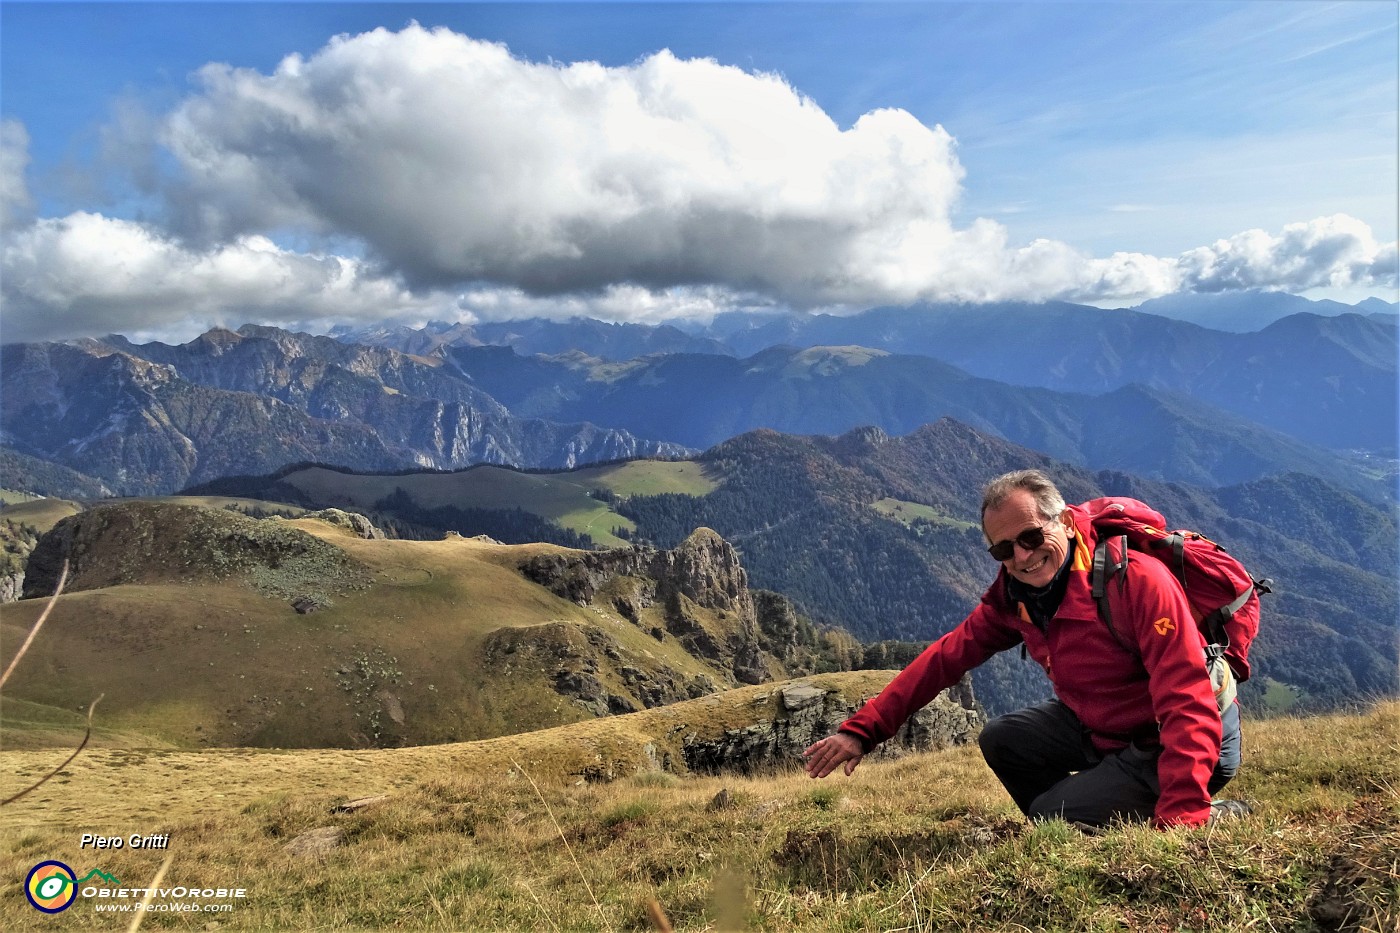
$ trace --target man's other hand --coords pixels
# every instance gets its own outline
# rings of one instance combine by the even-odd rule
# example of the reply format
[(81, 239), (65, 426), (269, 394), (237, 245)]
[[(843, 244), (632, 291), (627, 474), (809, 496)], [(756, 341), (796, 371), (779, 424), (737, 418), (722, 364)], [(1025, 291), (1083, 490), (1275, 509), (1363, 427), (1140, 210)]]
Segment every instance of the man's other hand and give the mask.
[(862, 743), (855, 737), (845, 733), (836, 733), (809, 746), (803, 753), (805, 771), (813, 778), (824, 778), (844, 762), (846, 776), (851, 775), (863, 757)]

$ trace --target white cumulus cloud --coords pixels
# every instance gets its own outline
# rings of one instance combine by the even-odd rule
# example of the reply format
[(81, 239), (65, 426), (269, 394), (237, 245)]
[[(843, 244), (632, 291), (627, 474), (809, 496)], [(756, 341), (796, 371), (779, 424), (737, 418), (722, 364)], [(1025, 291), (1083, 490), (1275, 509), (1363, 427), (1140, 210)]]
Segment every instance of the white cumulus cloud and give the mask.
[[(416, 25), (335, 38), (313, 56), (289, 56), (270, 74), (216, 63), (200, 69), (198, 90), (165, 115), (121, 114), (111, 134), (162, 222), (139, 222), (86, 212), (35, 220), (24, 179), (29, 145), (23, 126), (10, 120), (0, 127), (0, 202), (7, 222), (0, 257), (6, 340), (165, 330), (247, 320), (278, 324), (589, 315), (615, 320), (705, 319), (728, 309), (786, 307), (840, 311), (920, 301), (1058, 300), (1129, 303), (1174, 292), (1396, 285), (1397, 244), (1379, 243), (1366, 223), (1343, 214), (1291, 225), (1276, 235), (1254, 229), (1170, 258), (1125, 251), (1098, 258), (1048, 238), (1013, 245), (1004, 226), (986, 218), (953, 223), (964, 174), (953, 137), (899, 109), (873, 110), (844, 128), (779, 76), (658, 52), (624, 67), (522, 60), (502, 45)], [(132, 153), (127, 143), (148, 132), (162, 151)], [(288, 242), (323, 243), (319, 252), (293, 252)]]
[(950, 135), (899, 110), (875, 110), (844, 130), (779, 77), (659, 52), (627, 67), (523, 62), (502, 46), (443, 31), (412, 26), (396, 33), (381, 30), (335, 40), (312, 58), (289, 57), (270, 75), (212, 64), (200, 73), (204, 89), (170, 116), (164, 141), (187, 174), (182, 229), (214, 238), (286, 224), (356, 236), (416, 284), (487, 280), (539, 293), (573, 292), (628, 282), (650, 288), (713, 283), (783, 295), (789, 302), (820, 303), (928, 284), (908, 262), (949, 238), (948, 216), (963, 174)]
[(6, 342), (180, 329), (192, 323), (203, 326), (253, 319), (277, 324), (320, 318), (328, 320), (374, 320), (400, 313), (423, 312), (426, 305), (449, 303), (443, 296), (414, 297), (393, 281), (367, 273), (358, 261), (342, 257), (309, 255), (282, 250), (265, 237), (250, 234), (210, 250), (193, 251), (141, 224), (82, 211), (59, 219), (43, 219), (6, 237), (0, 256), (5, 313), (3, 338)]
[(1183, 254), (1178, 262), (1183, 289), (1206, 292), (1258, 288), (1298, 291), (1320, 287), (1342, 287), (1371, 284), (1395, 287), (1397, 275), (1397, 243), (1379, 244), (1367, 223), (1342, 214), (1286, 225), (1278, 237), (1261, 230), (1251, 230)]

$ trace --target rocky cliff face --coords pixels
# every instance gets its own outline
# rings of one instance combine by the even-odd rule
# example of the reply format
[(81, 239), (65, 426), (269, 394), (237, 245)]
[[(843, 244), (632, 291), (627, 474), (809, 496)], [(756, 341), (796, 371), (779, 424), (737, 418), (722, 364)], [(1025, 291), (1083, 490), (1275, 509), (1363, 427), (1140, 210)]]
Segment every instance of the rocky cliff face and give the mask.
[(384, 533), (362, 514), (349, 512), (334, 508), (328, 508), (317, 511), (309, 512), (300, 517), (320, 520), (329, 524), (344, 528), (350, 531), (360, 538), (368, 540), (381, 540), (386, 539)]
[(25, 575), (23, 570), (0, 573), (0, 604), (14, 602), (21, 598), (23, 592)]
[(732, 546), (711, 529), (700, 528), (673, 550), (662, 551), (646, 548), (629, 548), (600, 552), (538, 556), (521, 565), (522, 575), (581, 606), (604, 606), (658, 638), (675, 637), (689, 653), (721, 666), (739, 683), (756, 684), (770, 679), (760, 640), (757, 615), (745, 572)]
[(0, 518), (0, 604), (13, 602), (23, 597), (25, 570), (29, 556), (39, 539), (38, 531), (32, 526), (5, 518)]
[(270, 472), (289, 462), (316, 460), (364, 469), (395, 469), (410, 465), (362, 423), (320, 421), (280, 400), (194, 384), (180, 377), (172, 367), (119, 353), (100, 345), (12, 345), (2, 348), (4, 378), (0, 393), (0, 427), (12, 446), (35, 457), (73, 468), (100, 480), (121, 495), (170, 493), (189, 484), (226, 475)]
[(504, 628), (489, 635), (484, 646), (484, 657), (489, 667), (509, 676), (539, 672), (546, 676), (557, 693), (569, 699), (594, 716), (626, 714), (709, 695), (721, 689), (714, 678), (706, 674), (686, 675), (656, 658), (629, 649), (603, 629), (557, 622), (525, 628)]
[(642, 440), (626, 431), (516, 417), (451, 368), (384, 349), (348, 346), (331, 339), (292, 334), (272, 328), (245, 328), (243, 332), (216, 330), (182, 346), (135, 345), (121, 338), (72, 344), (16, 344), (3, 347), (0, 428), (7, 443), (21, 453), (79, 470), (125, 495), (163, 494), (223, 476), (265, 474), (293, 462), (312, 461), (371, 471), (424, 467), (454, 469), (482, 462), (524, 467), (570, 468), (585, 463), (632, 457), (685, 455), (684, 446)]
[(183, 378), (197, 384), (274, 398), (322, 420), (358, 422), (370, 427), (389, 449), (402, 452), (418, 466), (452, 470), (481, 462), (527, 467), (570, 468), (585, 463), (632, 457), (684, 454), (683, 446), (648, 442), (625, 432), (582, 423), (566, 424), (518, 417), (441, 360), (414, 357), (387, 348), (350, 345), (332, 338), (290, 333), (277, 328), (246, 325), (238, 331), (214, 330), (187, 344), (173, 347), (157, 343), (137, 346), (115, 337), (114, 345), (133, 355), (168, 365)]
[[(703, 739), (691, 734), (683, 740), (682, 753), (687, 767), (691, 772), (749, 774), (790, 767), (800, 760), (802, 750), (813, 742), (828, 735), (865, 702), (846, 699), (838, 691), (796, 682), (759, 699), (753, 724), (726, 730), (719, 738)], [(987, 718), (974, 699), (970, 682), (966, 680), (942, 693), (916, 714), (890, 739), (867, 756), (873, 759), (897, 758), (909, 753), (940, 749), (972, 742), (980, 732)]]

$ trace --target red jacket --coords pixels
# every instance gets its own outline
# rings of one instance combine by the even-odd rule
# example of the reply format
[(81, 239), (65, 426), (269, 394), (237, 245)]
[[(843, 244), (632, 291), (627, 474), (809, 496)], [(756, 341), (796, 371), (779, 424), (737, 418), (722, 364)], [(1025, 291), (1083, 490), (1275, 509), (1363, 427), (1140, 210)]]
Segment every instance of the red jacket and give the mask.
[(929, 647), (839, 729), (860, 737), (869, 747), (893, 735), (909, 716), (994, 654), (1024, 643), (1028, 654), (1045, 669), (1057, 695), (1091, 732), (1095, 746), (1106, 753), (1126, 747), (1130, 738), (1160, 728), (1161, 753), (1157, 767), (1161, 793), (1154, 816), (1154, 825), (1199, 825), (1208, 820), (1210, 797), (1206, 787), (1220, 755), (1221, 721), (1203, 659), (1204, 643), (1184, 594), (1166, 566), (1152, 557), (1130, 553), (1126, 588), (1109, 585), (1111, 615), (1121, 637), (1135, 640), (1137, 653), (1124, 649), (1100, 617), (1090, 590), (1089, 574), (1095, 540), (1087, 512), (1080, 506), (1070, 506), (1077, 532), (1065, 596), (1044, 633), (1008, 602), (1004, 567), (969, 617)]

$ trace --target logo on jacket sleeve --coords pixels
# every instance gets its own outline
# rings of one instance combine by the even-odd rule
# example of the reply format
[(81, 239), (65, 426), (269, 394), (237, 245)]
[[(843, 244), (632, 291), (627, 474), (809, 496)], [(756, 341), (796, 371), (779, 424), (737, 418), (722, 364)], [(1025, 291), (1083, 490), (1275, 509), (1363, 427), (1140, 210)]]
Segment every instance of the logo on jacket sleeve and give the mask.
[(1172, 619), (1168, 617), (1163, 617), (1156, 620), (1153, 625), (1157, 633), (1162, 636), (1167, 636), (1175, 630), (1176, 626)]

